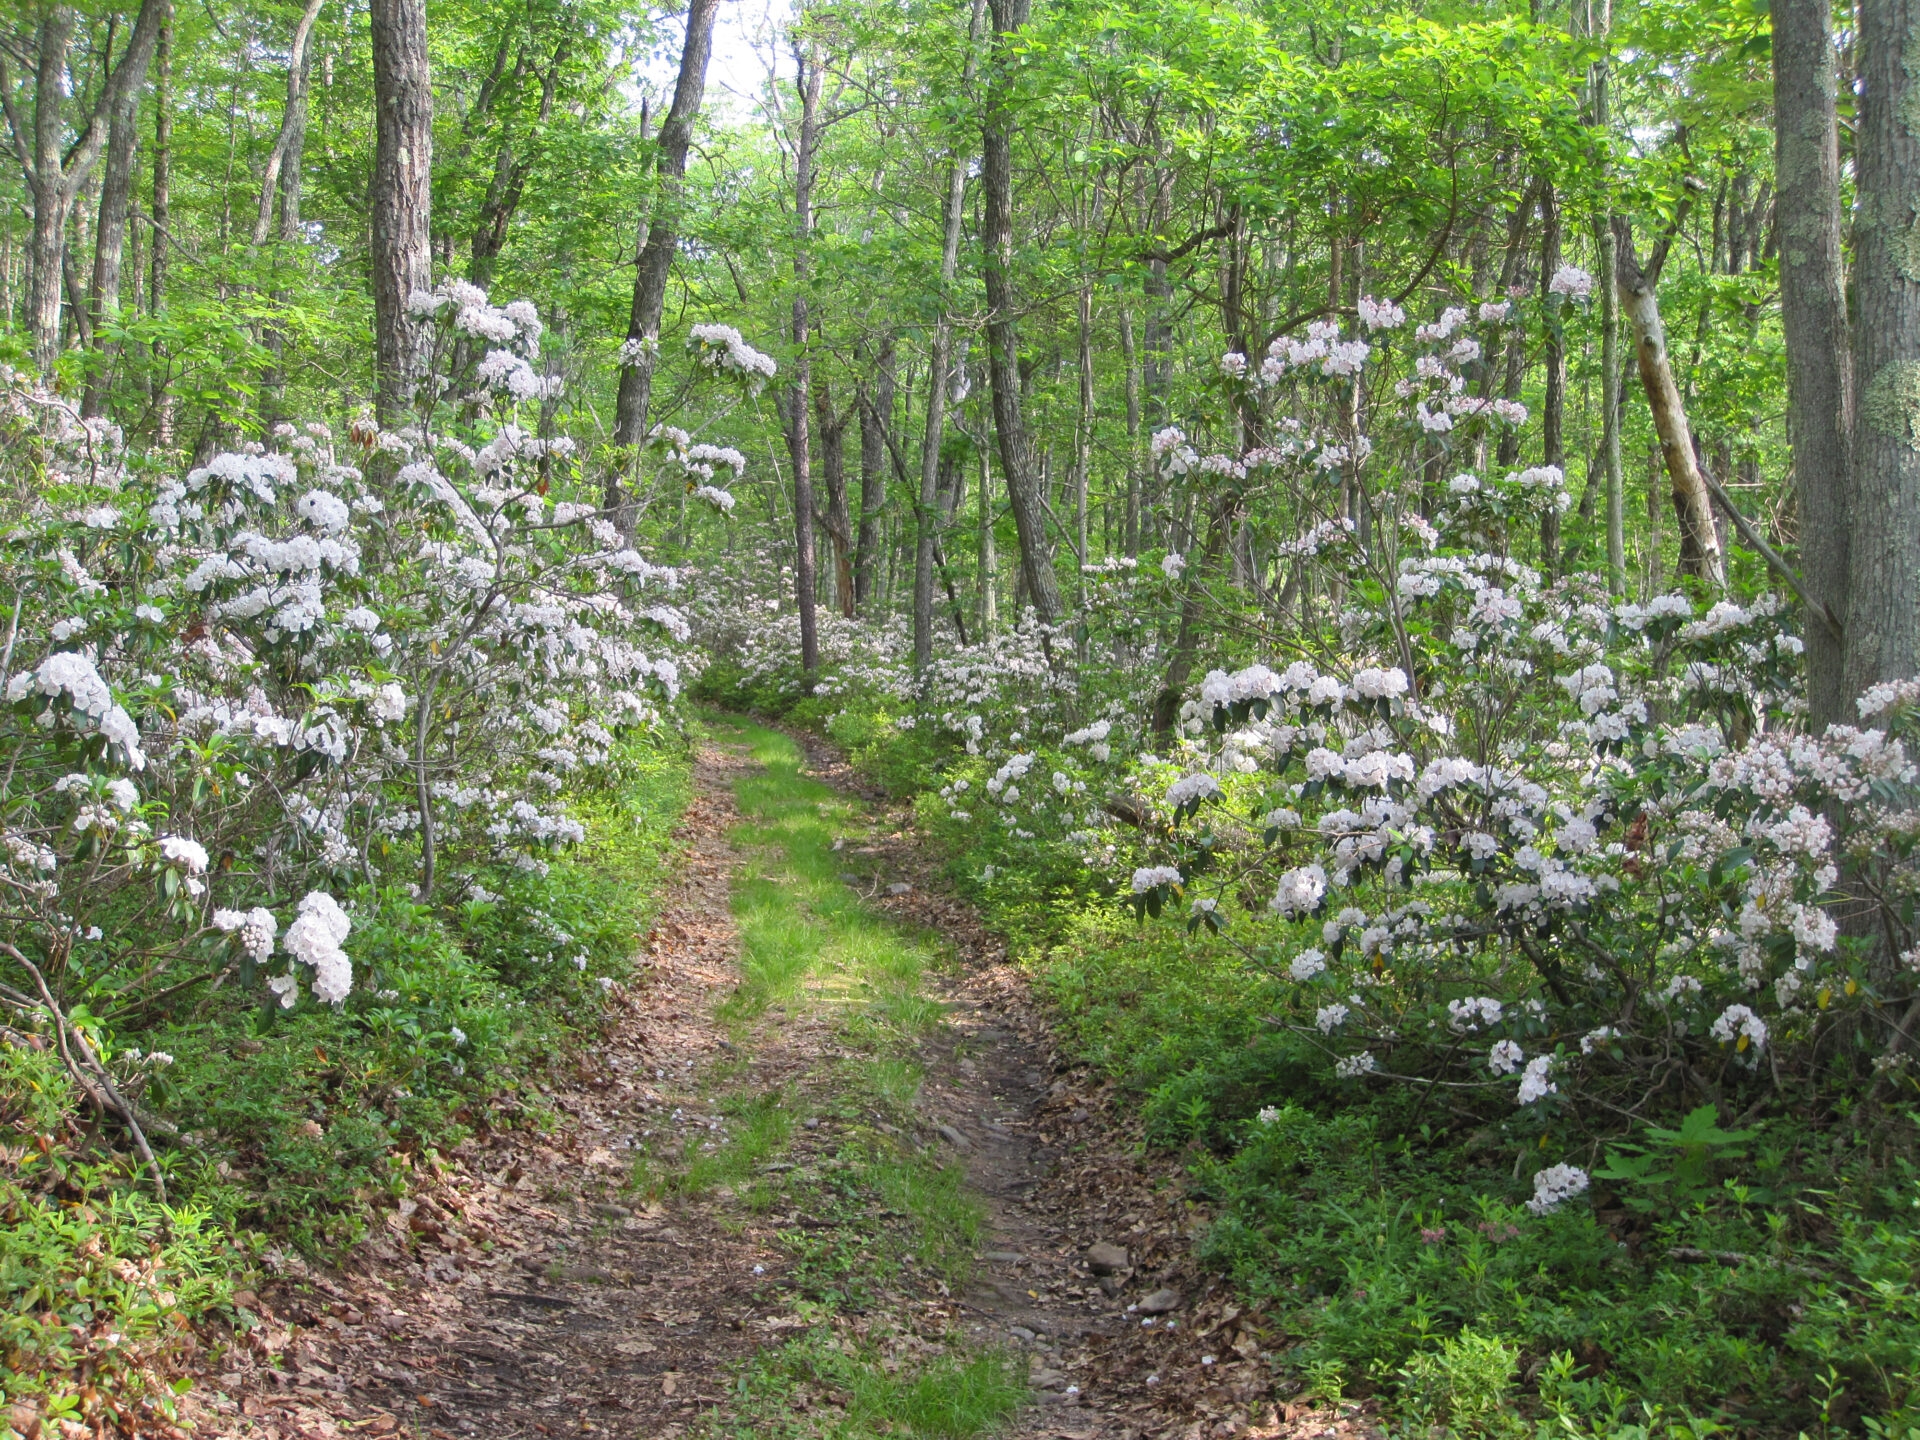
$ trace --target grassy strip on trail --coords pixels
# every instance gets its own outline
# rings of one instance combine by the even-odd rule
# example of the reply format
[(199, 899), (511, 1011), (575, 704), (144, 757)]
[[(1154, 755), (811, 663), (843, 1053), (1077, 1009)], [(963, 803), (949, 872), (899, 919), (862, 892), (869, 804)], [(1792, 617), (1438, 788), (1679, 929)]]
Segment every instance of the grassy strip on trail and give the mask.
[[(793, 1265), (782, 1278), (795, 1313), (811, 1323), (797, 1338), (762, 1352), (732, 1383), (731, 1419), (713, 1421), (712, 1437), (816, 1437), (846, 1440), (905, 1435), (937, 1440), (988, 1434), (1027, 1399), (1021, 1364), (999, 1352), (970, 1350), (953, 1334), (927, 1339), (888, 1313), (888, 1302), (908, 1293), (943, 1293), (966, 1282), (981, 1235), (982, 1213), (958, 1170), (906, 1139), (921, 1078), (917, 1045), (941, 1023), (942, 1006), (926, 992), (927, 976), (945, 962), (938, 947), (869, 910), (844, 882), (833, 842), (862, 834), (866, 820), (856, 804), (801, 773), (802, 752), (784, 735), (728, 718), (709, 721), (715, 741), (747, 747), (759, 768), (737, 784), (737, 803), (745, 822), (735, 834), (750, 855), (734, 886), (732, 907), (741, 935), (741, 981), (718, 1011), (736, 1049), (702, 1076), (725, 1128), (646, 1152), (635, 1166), (635, 1188), (650, 1194), (729, 1191), (752, 1212), (808, 1221), (779, 1232)], [(768, 1083), (753, 1075), (752, 1055), (821, 1020), (835, 1042), (798, 1082)]]

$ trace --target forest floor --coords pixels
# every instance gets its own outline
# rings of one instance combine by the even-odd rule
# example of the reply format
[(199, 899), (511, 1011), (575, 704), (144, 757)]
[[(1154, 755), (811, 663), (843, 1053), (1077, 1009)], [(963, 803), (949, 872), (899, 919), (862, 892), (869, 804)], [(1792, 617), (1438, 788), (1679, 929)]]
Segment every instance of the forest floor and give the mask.
[(598, 1039), (555, 1063), (540, 1117), (470, 1138), (337, 1270), (269, 1255), (273, 1281), (243, 1298), (263, 1322), (198, 1384), (184, 1416), (204, 1435), (487, 1437), (966, 1436), (1132, 1440), (1153, 1436), (1346, 1437), (1372, 1432), (1364, 1414), (1294, 1407), (1273, 1393), (1266, 1331), (1187, 1258), (1202, 1213), (1183, 1196), (1177, 1163), (1142, 1158), (1121, 1098), (1057, 1054), (1022, 974), (967, 907), (941, 892), (902, 812), (889, 810), (828, 752), (770, 731), (719, 720), (697, 758), (694, 798), (676, 838), (683, 852), (632, 983), (614, 994)]

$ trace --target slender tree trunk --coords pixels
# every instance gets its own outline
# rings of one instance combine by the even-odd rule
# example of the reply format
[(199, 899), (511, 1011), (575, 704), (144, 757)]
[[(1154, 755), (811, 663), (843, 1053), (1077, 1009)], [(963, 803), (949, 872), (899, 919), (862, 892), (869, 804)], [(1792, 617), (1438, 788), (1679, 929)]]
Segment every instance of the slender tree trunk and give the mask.
[[(1551, 181), (1544, 183), (1541, 196), (1542, 232), (1540, 287), (1547, 315), (1547, 332), (1544, 350), (1545, 374), (1542, 413), (1544, 465), (1565, 470), (1564, 419), (1567, 368), (1561, 298), (1546, 288), (1561, 263), (1562, 230), (1559, 200)], [(1541, 568), (1550, 582), (1557, 574), (1560, 542), (1560, 511), (1550, 507), (1541, 518)]]
[(811, 46), (795, 43), (794, 52), (802, 111), (795, 157), (795, 241), (791, 339), (796, 350), (787, 408), (789, 446), (794, 475), (794, 504), (796, 535), (796, 596), (800, 621), (802, 676), (809, 687), (819, 664), (815, 591), (814, 504), (811, 471), (811, 396), (809, 291), (813, 224), (812, 197), (822, 74)]
[(886, 502), (887, 429), (892, 423), (894, 403), (894, 338), (890, 333), (884, 337), (873, 365), (873, 392), (860, 407), (861, 454), (861, 490), (854, 577), (856, 607), (864, 610), (873, 595), (876, 561), (876, 525)]
[[(1078, 299), (1078, 370), (1079, 388), (1074, 475), (1077, 559), (1082, 568), (1089, 563), (1088, 505), (1094, 418), (1094, 369), (1092, 343), (1092, 284), (1083, 280)], [(1082, 572), (1078, 593), (1083, 607), (1085, 599), (1085, 578)]]
[(432, 98), (427, 45), (425, 0), (370, 0), (376, 133), (371, 215), (377, 402), (382, 422), (390, 427), (402, 423), (427, 372), (430, 334), (408, 307), (411, 295), (432, 288), (430, 233), (432, 137)]
[(853, 540), (845, 464), (845, 428), (849, 417), (835, 412), (828, 382), (823, 377), (814, 387), (815, 416), (818, 424), (822, 477), (826, 492), (826, 505), (820, 516), (833, 548), (835, 604), (843, 616), (850, 618), (856, 613)]
[[(281, 124), (263, 172), (250, 245), (257, 251), (276, 233), (273, 221), (276, 195), (282, 208), (278, 237), (286, 244), (296, 243), (300, 234), (299, 205), (311, 62), (311, 34), (325, 0), (307, 0), (307, 7), (297, 25), (290, 45), (286, 96)], [(259, 402), (262, 419), (269, 426), (280, 414), (285, 377), (284, 360), (287, 336), (278, 319), (268, 318), (262, 329), (262, 343), (271, 358), (261, 378)], [(278, 288), (269, 296), (275, 308), (286, 298)]]
[[(1853, 384), (1842, 233), (1837, 117), (1837, 83), (1831, 8), (1821, 0), (1775, 0), (1772, 11), (1778, 212), (1782, 227), (1779, 261), (1794, 480), (1803, 582), (1843, 629), (1846, 624), (1852, 496)], [(1844, 680), (1843, 635), (1810, 615), (1804, 625), (1811, 727), (1817, 734), (1833, 723), (1854, 721)]]
[(308, 54), (311, 34), (325, 0), (307, 0), (306, 8), (297, 23), (290, 46), (286, 97), (281, 124), (264, 166), (251, 242), (255, 248), (265, 245), (273, 233), (273, 209), (276, 195), (281, 193), (281, 180), (290, 161), (296, 174), (300, 163), (298, 149), (304, 143), (307, 86), (309, 73)]
[(1030, 0), (991, 0), (993, 58), (983, 131), (984, 261), (990, 382), (998, 446), (1021, 552), (1021, 563), (1027, 594), (1040, 621), (1051, 626), (1062, 614), (1060, 594), (1049, 553), (1042, 482), (1035, 469), (1022, 406), (1015, 316), (1018, 303), (1011, 275), (1014, 263), (1011, 51), (1016, 33), (1027, 24)]
[[(164, 310), (171, 242), (170, 223), (172, 108), (171, 62), (172, 16), (170, 0), (157, 38), (157, 71), (151, 205), (152, 253), (149, 269), (149, 313), (158, 319)], [(156, 338), (152, 345), (149, 399), (155, 414), (155, 442), (164, 449), (173, 443), (174, 400), (165, 382), (166, 348), (163, 340)]]
[[(614, 444), (636, 446), (646, 439), (650, 413), (651, 391), (667, 285), (678, 242), (678, 207), (692, 130), (702, 102), (718, 0), (691, 0), (674, 96), (657, 139), (656, 190), (642, 228), (626, 339), (631, 350), (623, 362), (617, 397)], [(623, 510), (617, 471), (610, 472), (606, 502), (609, 509)]]
[(557, 95), (557, 85), (567, 52), (564, 41), (555, 52), (542, 79), (542, 89), (533, 132), (521, 146), (522, 153), (516, 157), (512, 138), (504, 135), (497, 150), (494, 173), (477, 222), (471, 244), (469, 280), (484, 288), (491, 286), (494, 271), (533, 166), (533, 141), (550, 121)]
[(1140, 528), (1140, 479), (1142, 448), (1141, 366), (1136, 342), (1131, 307), (1123, 303), (1120, 308), (1119, 322), (1126, 376), (1125, 405), (1126, 409), (1127, 457), (1125, 510), (1122, 543), (1123, 552), (1130, 557), (1138, 556)]
[(1920, 204), (1920, 128), (1912, 109), (1920, 99), (1910, 68), (1920, 40), (1920, 0), (1861, 0), (1859, 40), (1861, 99), (1856, 136), (1855, 311), (1853, 369), (1859, 396), (1853, 435), (1853, 479), (1845, 625), (1844, 696), (1855, 696), (1874, 683), (1912, 677), (1920, 667), (1920, 266), (1915, 262), (1911, 227)]
[[(956, 153), (949, 164), (943, 219), (940, 307), (929, 349), (928, 403), (923, 426), (921, 468), (916, 507), (913, 612), (915, 670), (923, 670), (931, 662), (933, 593), (935, 575), (936, 515), (940, 451), (944, 431), (949, 382), (951, 320), (947, 308), (949, 291), (957, 272), (968, 158)], [(978, 39), (984, 19), (984, 0), (974, 0), (960, 90), (970, 94), (977, 71)]]
[(976, 500), (977, 513), (979, 585), (980, 591), (979, 626), (982, 643), (997, 629), (997, 561), (989, 448), (983, 441), (975, 446), (978, 477)]
[(1672, 366), (1656, 294), (1657, 271), (1644, 272), (1635, 254), (1628, 218), (1615, 215), (1612, 225), (1616, 248), (1616, 283), (1621, 303), (1632, 326), (1639, 372), (1670, 480), (1681, 539), (1680, 573), (1704, 577), (1717, 585), (1724, 584), (1722, 553), (1710, 501)]
[[(74, 12), (68, 5), (50, 4), (43, 10), (37, 32), (37, 64), (33, 137), (33, 168), (25, 177), (33, 205), (29, 281), (29, 324), (36, 366), (44, 374), (51, 375), (59, 354), (61, 338), (64, 244), (67, 216), (77, 185), (69, 188), (60, 159), (65, 136), (61, 113), (67, 54), (75, 24)], [(12, 83), (0, 74), (0, 84)]]
[(158, 38), (158, 23), (144, 30), (138, 29), (120, 65), (124, 81), (111, 101), (92, 267), (90, 329), (97, 354), (90, 368), (82, 404), (83, 417), (104, 415), (111, 360), (107, 338), (119, 313), (124, 250), (138, 140), (137, 118), (139, 98)]

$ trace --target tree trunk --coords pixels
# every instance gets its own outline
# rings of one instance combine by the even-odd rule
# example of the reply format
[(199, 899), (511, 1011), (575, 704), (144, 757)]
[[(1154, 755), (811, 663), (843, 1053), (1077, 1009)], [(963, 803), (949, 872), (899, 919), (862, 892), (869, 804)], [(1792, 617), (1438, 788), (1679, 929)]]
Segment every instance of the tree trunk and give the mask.
[[(955, 153), (949, 166), (943, 218), (943, 246), (940, 277), (940, 307), (929, 351), (928, 402), (923, 428), (921, 466), (916, 507), (913, 613), (915, 668), (922, 671), (931, 662), (933, 593), (935, 573), (936, 515), (940, 449), (944, 431), (949, 382), (951, 320), (947, 308), (949, 291), (957, 272), (968, 158)], [(984, 17), (984, 0), (974, 0), (960, 90), (970, 94), (977, 71), (978, 40)]]
[(1027, 24), (1030, 0), (991, 0), (993, 60), (983, 132), (984, 265), (991, 392), (998, 446), (1016, 528), (1027, 595), (1042, 623), (1052, 625), (1062, 613), (1060, 594), (1048, 550), (1044, 496), (1034, 465), (1022, 410), (1015, 315), (1018, 303), (1013, 284), (1013, 135), (1011, 55), (1015, 34)]
[(876, 525), (886, 503), (887, 428), (892, 422), (894, 403), (894, 340), (891, 334), (884, 336), (873, 366), (873, 392), (864, 398), (860, 410), (861, 464), (861, 491), (854, 572), (855, 608), (864, 609), (873, 595), (877, 537)]
[(989, 450), (985, 442), (975, 445), (978, 482), (976, 499), (978, 536), (977, 540), (980, 596), (979, 627), (982, 643), (993, 634), (998, 624), (997, 601), (997, 563)]
[[(286, 97), (281, 124), (263, 170), (251, 244), (256, 247), (264, 246), (273, 233), (272, 223), (275, 198), (281, 191), (281, 179), (290, 160), (296, 174), (300, 163), (298, 148), (304, 142), (309, 43), (312, 31), (325, 0), (307, 0), (307, 6), (296, 26), (290, 46)], [(282, 236), (288, 232), (283, 222)]]
[(1920, 35), (1920, 0), (1862, 0), (1859, 37), (1861, 100), (1856, 135), (1855, 314), (1853, 372), (1859, 395), (1853, 435), (1852, 531), (1848, 551), (1843, 694), (1851, 698), (1877, 682), (1912, 677), (1920, 667), (1920, 267), (1914, 259), (1911, 225), (1920, 207), (1920, 136), (1911, 112), (1920, 95), (1908, 70)]
[(390, 427), (404, 422), (429, 364), (429, 333), (408, 308), (411, 295), (432, 288), (430, 233), (432, 134), (432, 98), (427, 45), (425, 0), (369, 0), (373, 60), (376, 135), (371, 214), (377, 401), (382, 422)]
[(1127, 452), (1125, 511), (1122, 539), (1122, 551), (1129, 557), (1136, 557), (1139, 549), (1141, 444), (1142, 432), (1142, 378), (1131, 307), (1123, 302), (1120, 307), (1119, 322), (1126, 376), (1125, 393)]
[[(149, 270), (148, 314), (159, 318), (166, 304), (166, 284), (171, 243), (170, 214), (172, 139), (171, 5), (169, 0), (157, 40), (157, 72), (151, 206), (152, 248)], [(174, 404), (164, 373), (166, 354), (164, 340), (153, 340), (149, 402), (155, 413), (155, 442), (164, 449), (172, 444)]]
[(60, 353), (63, 291), (66, 287), (65, 235), (70, 212), (106, 142), (112, 118), (135, 101), (168, 7), (167, 0), (144, 0), (121, 64), (112, 70), (78, 136), (68, 145), (64, 93), (67, 80), (67, 60), (77, 19), (71, 6), (50, 2), (42, 8), (36, 30), (36, 68), (31, 132), (26, 131), (12, 103), (13, 83), (4, 56), (0, 56), (0, 96), (5, 96), (5, 118), (23, 165), (25, 185), (34, 207), (29, 284), (29, 326), (37, 368), (50, 375)]
[(97, 354), (89, 373), (81, 411), (86, 418), (104, 415), (111, 357), (107, 337), (118, 317), (127, 224), (138, 141), (137, 119), (139, 95), (158, 40), (159, 24), (138, 28), (120, 65), (125, 79), (111, 100), (91, 281), (91, 331)]
[(801, 118), (795, 156), (795, 243), (791, 338), (796, 352), (787, 409), (789, 445), (794, 474), (794, 509), (796, 533), (796, 594), (800, 623), (803, 680), (809, 687), (819, 664), (815, 599), (814, 504), (811, 473), (811, 401), (809, 288), (811, 271), (812, 197), (822, 75), (811, 47), (795, 43), (796, 85), (801, 97)]
[[(1845, 627), (1851, 519), (1853, 388), (1842, 239), (1835, 55), (1831, 8), (1820, 0), (1776, 0), (1772, 11), (1778, 213), (1783, 217), (1779, 262), (1794, 480), (1804, 584), (1841, 626)], [(1804, 626), (1811, 728), (1817, 734), (1834, 722), (1854, 720), (1843, 678), (1843, 637), (1811, 615)]]
[(1722, 554), (1707, 488), (1701, 473), (1679, 389), (1675, 381), (1656, 294), (1658, 263), (1649, 271), (1642, 269), (1634, 250), (1629, 219), (1615, 215), (1612, 225), (1616, 249), (1616, 281), (1620, 302), (1633, 329), (1638, 368), (1668, 472), (1681, 540), (1679, 573), (1704, 577), (1716, 585), (1724, 585)]
[(820, 517), (833, 547), (835, 602), (841, 614), (850, 619), (855, 613), (853, 538), (845, 466), (845, 429), (849, 416), (835, 412), (829, 385), (824, 378), (814, 388), (815, 417), (818, 425), (822, 476), (826, 492), (826, 503)]
[[(674, 96), (657, 138), (656, 191), (642, 225), (626, 340), (633, 350), (624, 361), (617, 394), (614, 444), (633, 447), (645, 440), (649, 421), (652, 380), (657, 359), (659, 332), (668, 282), (678, 242), (678, 205), (693, 125), (702, 102), (718, 0), (691, 0)], [(606, 503), (609, 509), (622, 510), (617, 474), (609, 476)]]
[(523, 195), (533, 162), (532, 141), (549, 123), (556, 98), (558, 81), (567, 54), (564, 40), (554, 53), (542, 80), (542, 89), (533, 132), (516, 158), (511, 136), (503, 136), (497, 151), (494, 173), (477, 222), (471, 244), (469, 280), (485, 289), (491, 286), (498, 258), (503, 249), (512, 220)]
[[(1540, 288), (1547, 314), (1547, 331), (1544, 349), (1545, 373), (1542, 413), (1543, 441), (1543, 465), (1564, 469), (1564, 418), (1567, 365), (1562, 317), (1562, 298), (1546, 288), (1561, 263), (1561, 214), (1556, 190), (1549, 180), (1543, 184), (1541, 199), (1542, 233)], [(1550, 506), (1541, 518), (1541, 569), (1550, 583), (1559, 569), (1560, 511)]]
[[(1082, 568), (1089, 563), (1088, 507), (1094, 419), (1095, 379), (1092, 345), (1092, 291), (1090, 282), (1083, 280), (1078, 299), (1078, 376), (1079, 384), (1074, 473), (1077, 559)], [(1083, 572), (1078, 592), (1083, 606), (1085, 598), (1085, 578)]]

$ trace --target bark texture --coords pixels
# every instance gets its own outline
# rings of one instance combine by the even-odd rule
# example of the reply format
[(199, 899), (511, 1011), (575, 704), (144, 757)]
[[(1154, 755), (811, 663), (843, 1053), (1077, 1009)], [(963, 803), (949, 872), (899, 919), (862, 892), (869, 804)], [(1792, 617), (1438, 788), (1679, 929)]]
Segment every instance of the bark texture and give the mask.
[(376, 117), (375, 167), (370, 205), (378, 406), (383, 424), (400, 424), (427, 372), (430, 334), (407, 307), (411, 294), (432, 288), (430, 235), (432, 136), (432, 97), (427, 45), (425, 0), (370, 0), (369, 15), (372, 44)]
[(169, 9), (168, 0), (144, 0), (121, 63), (113, 69), (72, 145), (66, 144), (66, 84), (68, 56), (77, 23), (74, 7), (56, 2), (43, 5), (35, 31), (35, 75), (31, 121), (19, 114), (13, 102), (13, 83), (4, 55), (0, 55), (0, 94), (12, 148), (21, 167), (33, 210), (29, 276), (29, 324), (36, 366), (50, 374), (60, 351), (63, 295), (66, 289), (65, 231), (74, 203), (106, 144), (113, 117), (127, 104), (142, 82)]
[[(666, 291), (678, 242), (678, 206), (693, 126), (702, 103), (718, 0), (690, 0), (675, 94), (657, 136), (657, 184), (651, 207), (641, 225), (627, 338), (635, 353), (621, 371), (616, 407), (614, 444), (635, 446), (646, 438), (650, 409), (651, 389)], [(609, 480), (608, 508), (619, 508), (618, 480)]]
[(888, 429), (892, 422), (895, 393), (894, 340), (890, 334), (884, 337), (873, 363), (872, 394), (863, 396), (860, 412), (860, 509), (857, 528), (854, 579), (856, 608), (864, 608), (874, 593), (878, 524), (885, 507)]
[(1049, 551), (1043, 493), (1025, 424), (1018, 367), (1017, 302), (1013, 284), (1013, 173), (1012, 52), (1017, 32), (1028, 23), (1030, 0), (991, 0), (992, 54), (983, 138), (984, 277), (988, 314), (989, 374), (998, 447), (1021, 552), (1021, 572), (1027, 597), (1042, 623), (1055, 624), (1063, 610)]
[[(937, 544), (939, 465), (949, 391), (952, 328), (946, 297), (957, 272), (967, 168), (965, 157), (955, 154), (949, 166), (943, 220), (943, 248), (940, 274), (941, 306), (929, 347), (928, 401), (922, 437), (921, 467), (916, 504), (916, 537), (913, 604), (915, 669), (925, 669), (932, 656), (932, 617)], [(971, 91), (976, 74), (978, 38), (984, 18), (984, 0), (973, 1), (961, 92)]]
[(814, 501), (811, 468), (811, 382), (809, 294), (813, 227), (812, 197), (822, 81), (820, 68), (810, 46), (795, 44), (796, 84), (801, 96), (801, 116), (795, 156), (795, 217), (794, 287), (791, 336), (795, 352), (787, 406), (788, 440), (793, 470), (796, 547), (795, 575), (803, 676), (810, 680), (819, 665), (815, 595)]
[(1636, 255), (1628, 220), (1618, 215), (1612, 220), (1616, 252), (1615, 281), (1620, 303), (1633, 330), (1637, 365), (1663, 456), (1681, 535), (1680, 572), (1706, 578), (1717, 585), (1724, 582), (1723, 559), (1707, 486), (1702, 474), (1680, 393), (1673, 371), (1656, 292), (1658, 261), (1643, 269)]
[(1861, 94), (1856, 144), (1854, 375), (1859, 391), (1853, 438), (1853, 476), (1843, 688), (1849, 697), (1880, 681), (1910, 677), (1920, 668), (1920, 245), (1915, 242), (1920, 210), (1920, 120), (1910, 112), (1919, 96), (1909, 72), (1920, 55), (1920, 0), (1862, 0), (1859, 35)]
[[(1772, 15), (1781, 291), (1793, 466), (1803, 582), (1844, 630), (1846, 624), (1852, 480), (1853, 383), (1842, 242), (1835, 50), (1830, 5), (1824, 0), (1774, 0)], [(1817, 733), (1836, 721), (1852, 720), (1845, 688), (1843, 634), (1811, 616), (1804, 626), (1811, 726)]]

